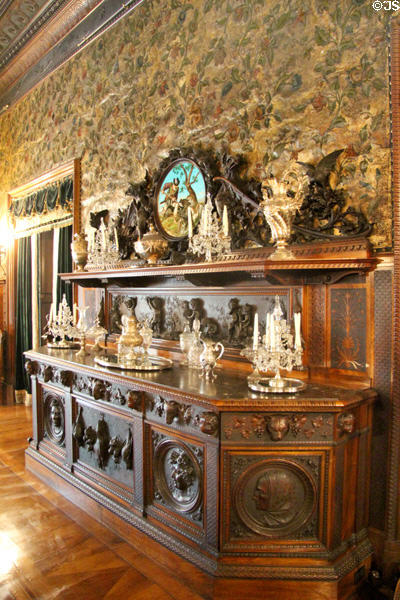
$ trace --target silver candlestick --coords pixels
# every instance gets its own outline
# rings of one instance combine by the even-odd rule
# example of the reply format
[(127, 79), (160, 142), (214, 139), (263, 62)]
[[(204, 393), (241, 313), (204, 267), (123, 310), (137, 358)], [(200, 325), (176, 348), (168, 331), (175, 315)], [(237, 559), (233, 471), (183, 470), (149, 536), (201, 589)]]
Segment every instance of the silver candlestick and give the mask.
[(85, 306), (86, 307), (78, 307), (79, 313), (79, 319), (75, 329), (75, 335), (80, 338), (80, 349), (75, 356), (79, 357), (84, 357), (87, 353), (85, 347), (86, 340), (86, 336), (88, 329), (86, 318), (86, 313), (89, 307)]
[[(302, 363), (302, 357), (303, 351), (301, 342), (300, 323), (301, 313), (294, 313), (294, 325), (295, 335), (293, 336), (291, 325), (283, 318), (283, 313), (278, 296), (275, 296), (275, 306), (271, 314), (267, 314), (266, 327), (266, 332), (260, 343), (258, 328), (258, 315), (255, 316), (254, 327), (253, 344), (243, 349), (241, 353), (253, 364), (253, 371), (248, 378), (248, 385), (252, 390), (270, 393), (293, 393), (305, 388), (304, 381), (292, 378), (281, 378), (280, 368), (290, 372), (295, 366), (300, 367)], [(272, 372), (276, 373), (274, 377), (263, 377), (260, 372)]]
[(207, 201), (202, 211), (198, 232), (193, 236), (193, 226), (191, 210), (189, 206), (188, 213), (188, 226), (189, 250), (198, 255), (204, 255), (207, 262), (211, 261), (213, 255), (220, 256), (229, 252), (231, 248), (231, 238), (229, 234), (229, 227), (227, 209), (225, 204), (223, 213), (222, 224), (218, 217), (213, 212), (213, 208), (210, 195), (208, 195)]

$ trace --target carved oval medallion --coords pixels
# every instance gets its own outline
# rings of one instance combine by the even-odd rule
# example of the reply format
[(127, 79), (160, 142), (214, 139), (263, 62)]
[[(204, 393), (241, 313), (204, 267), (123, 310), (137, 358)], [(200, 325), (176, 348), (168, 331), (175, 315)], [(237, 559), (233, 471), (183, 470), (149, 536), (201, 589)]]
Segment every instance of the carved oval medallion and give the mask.
[(44, 414), (45, 416), (44, 421), (45, 431), (50, 440), (59, 445), (63, 445), (65, 434), (65, 419), (63, 402), (61, 398), (53, 394), (47, 394), (45, 397)]
[(154, 472), (156, 488), (166, 503), (172, 506), (177, 510), (183, 512), (192, 512), (198, 507), (201, 501), (202, 493), (202, 471), (197, 459), (191, 449), (177, 441), (163, 439), (156, 447), (154, 455)]
[(254, 464), (244, 471), (239, 478), (233, 490), (234, 503), (240, 518), (247, 527), (256, 533), (269, 537), (276, 537), (290, 534), (297, 530), (307, 522), (313, 513), (316, 502), (316, 491), (314, 482), (306, 471), (299, 465), (289, 461), (278, 459), (271, 459)]

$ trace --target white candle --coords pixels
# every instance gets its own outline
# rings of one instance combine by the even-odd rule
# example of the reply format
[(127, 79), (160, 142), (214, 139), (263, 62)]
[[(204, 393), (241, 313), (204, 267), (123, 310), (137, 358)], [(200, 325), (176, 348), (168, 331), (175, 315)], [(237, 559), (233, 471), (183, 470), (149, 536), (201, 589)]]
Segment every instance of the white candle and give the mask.
[(91, 252), (94, 252), (95, 246), (96, 235), (96, 231), (93, 229), (92, 228), (91, 235)]
[(102, 235), (103, 248), (101, 249), (105, 250), (107, 249), (106, 246), (106, 229), (103, 218), (101, 218), (101, 223), (100, 228)]
[(268, 348), (270, 343), (270, 318), (271, 316), (268, 312), (266, 315), (266, 320), (265, 339), (265, 348), (269, 349)]
[(114, 227), (114, 235), (115, 241), (116, 251), (119, 252), (119, 249), (118, 236), (116, 227)]
[(54, 303), (52, 303), (50, 307), (49, 320), (49, 325), (53, 325), (52, 324), (54, 320)]
[(190, 205), (188, 208), (188, 237), (191, 238), (192, 238), (193, 234), (193, 230), (192, 213)]
[(77, 305), (75, 302), (73, 305), (73, 325), (76, 326), (77, 322)]
[(227, 208), (226, 204), (224, 205), (222, 222), (223, 228), (223, 234), (226, 238), (229, 234), (229, 230), (228, 217)]
[(301, 312), (296, 312), (298, 313), (294, 313), (294, 317), (295, 335), (295, 349), (300, 349), (301, 347)]
[(205, 233), (206, 235), (208, 228), (208, 213), (207, 204), (204, 209), (204, 214), (203, 229), (203, 233)]
[(62, 304), (60, 301), (59, 305), (58, 316), (58, 322), (60, 325), (62, 318)]
[(253, 350), (257, 350), (258, 346), (259, 329), (258, 320), (258, 314), (256, 311), (254, 318), (253, 340)]
[(275, 321), (274, 316), (272, 313), (270, 316), (270, 349), (271, 351), (275, 351), (276, 344), (276, 340)]

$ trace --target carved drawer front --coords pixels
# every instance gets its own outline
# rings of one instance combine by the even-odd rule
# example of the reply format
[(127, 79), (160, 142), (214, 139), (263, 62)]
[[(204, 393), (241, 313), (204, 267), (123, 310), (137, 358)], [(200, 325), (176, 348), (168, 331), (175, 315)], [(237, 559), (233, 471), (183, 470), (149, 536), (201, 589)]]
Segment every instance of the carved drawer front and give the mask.
[(75, 377), (74, 372), (57, 367), (44, 364), (40, 364), (38, 367), (38, 374), (39, 378), (45, 383), (49, 383), (58, 387), (64, 388), (70, 388), (73, 384)]
[(103, 379), (99, 379), (95, 377), (90, 377), (86, 375), (76, 375), (73, 382), (73, 392), (84, 397), (90, 397), (96, 400), (103, 401), (114, 405), (136, 410), (142, 411), (142, 393), (135, 389), (114, 383), (107, 382)]
[(63, 395), (54, 390), (42, 387), (41, 392), (41, 397), (42, 433), (42, 440), (41, 447), (46, 446), (49, 451), (62, 458), (65, 458), (65, 399)]
[(332, 414), (314, 413), (291, 413), (273, 413), (269, 414), (257, 413), (226, 413), (222, 414), (221, 433), (221, 439), (223, 443), (258, 444), (296, 444), (300, 442), (308, 444), (317, 443), (328, 443), (333, 440), (334, 432), (334, 418)]
[(94, 407), (76, 401), (75, 406), (72, 433), (74, 444), (74, 473), (79, 476), (91, 479), (103, 485), (105, 489), (130, 498), (133, 491), (133, 446), (132, 425), (128, 419), (109, 414)]
[(262, 452), (250, 451), (225, 451), (223, 461), (223, 551), (245, 551), (256, 552), (281, 551), (278, 547), (280, 542), (287, 546), (289, 539), (292, 551), (297, 546), (310, 544), (315, 548), (326, 526), (324, 522), (319, 523), (320, 503), (323, 496), (322, 479), (327, 456), (318, 453)]
[(150, 434), (150, 458), (151, 466), (149, 470), (148, 493), (148, 513), (179, 531), (195, 538), (202, 537), (203, 533), (204, 505), (204, 447), (190, 440), (172, 437), (167, 432), (151, 429)]
[(205, 410), (203, 408), (181, 402), (156, 394), (145, 393), (145, 408), (146, 418), (157, 423), (167, 425), (171, 428), (180, 431), (185, 431), (195, 434), (203, 434), (208, 437), (217, 437), (219, 430), (219, 415), (214, 412)]

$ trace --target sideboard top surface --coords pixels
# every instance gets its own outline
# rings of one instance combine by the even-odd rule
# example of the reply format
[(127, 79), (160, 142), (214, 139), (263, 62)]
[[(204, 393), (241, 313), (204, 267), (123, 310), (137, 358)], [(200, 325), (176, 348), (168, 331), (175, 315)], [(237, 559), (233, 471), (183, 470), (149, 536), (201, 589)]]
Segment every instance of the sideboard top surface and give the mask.
[(317, 410), (338, 412), (356, 405), (369, 398), (372, 402), (376, 394), (371, 388), (355, 389), (309, 382), (304, 390), (295, 394), (260, 394), (253, 392), (248, 388), (245, 374), (226, 368), (216, 368), (217, 379), (213, 382), (207, 381), (200, 372), (181, 365), (175, 361), (172, 368), (159, 371), (147, 372), (129, 371), (100, 367), (94, 361), (94, 356), (90, 354), (80, 358), (74, 350), (56, 350), (44, 347), (25, 352), (25, 357), (30, 360), (77, 373), (84, 374), (113, 383), (156, 394), (163, 394), (169, 397), (187, 401), (219, 411), (246, 410), (297, 410), (311, 412)]

